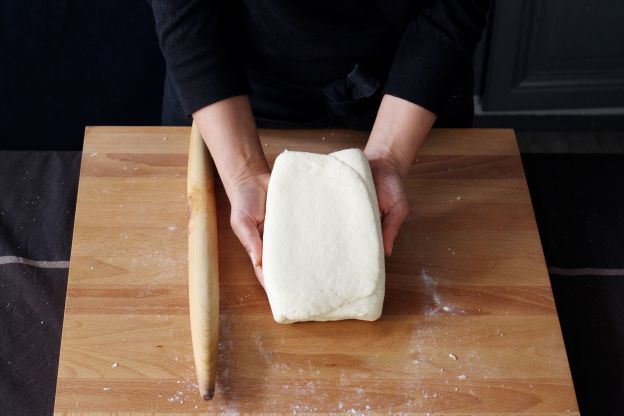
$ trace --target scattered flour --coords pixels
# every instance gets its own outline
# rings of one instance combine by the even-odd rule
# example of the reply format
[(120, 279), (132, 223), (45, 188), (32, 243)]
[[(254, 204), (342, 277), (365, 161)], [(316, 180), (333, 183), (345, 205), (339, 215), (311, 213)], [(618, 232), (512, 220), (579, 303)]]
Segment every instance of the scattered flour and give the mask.
[(260, 336), (254, 334), (253, 339), (255, 344), (258, 351), (266, 363), (272, 363), (272, 352), (266, 349), (264, 345)]
[(432, 277), (423, 269), (421, 272), (421, 278), (429, 290), (431, 295), (434, 306), (425, 312), (427, 316), (436, 316), (440, 313), (455, 315), (465, 314), (465, 311), (451, 304), (444, 301), (439, 291), (437, 281)]
[(183, 380), (176, 380), (176, 390), (174, 394), (167, 399), (168, 402), (182, 404), (186, 401), (194, 403), (198, 403), (200, 400), (198, 392), (198, 385), (192, 381), (192, 377), (195, 377), (195, 374), (192, 368), (189, 368), (187, 372), (188, 376)]

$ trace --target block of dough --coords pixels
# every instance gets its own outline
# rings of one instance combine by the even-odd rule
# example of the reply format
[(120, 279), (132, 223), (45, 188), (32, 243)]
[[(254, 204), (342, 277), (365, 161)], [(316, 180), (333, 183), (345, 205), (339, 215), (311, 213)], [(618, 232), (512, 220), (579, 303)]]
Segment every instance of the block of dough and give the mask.
[(327, 321), (347, 319), (376, 320), (381, 314), (385, 289), (385, 270), (379, 210), (370, 165), (360, 149), (349, 149), (326, 155), (287, 151), (279, 155), (275, 162), (268, 189), (264, 228), (262, 265), (265, 285), (274, 319), (281, 324), (302, 321)]

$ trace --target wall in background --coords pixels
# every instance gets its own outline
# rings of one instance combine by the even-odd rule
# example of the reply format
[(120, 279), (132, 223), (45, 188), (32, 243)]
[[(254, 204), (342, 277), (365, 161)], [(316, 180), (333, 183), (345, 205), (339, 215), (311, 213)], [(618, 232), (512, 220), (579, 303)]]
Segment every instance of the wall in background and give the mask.
[(481, 124), (495, 123), (506, 126), (535, 128), (546, 127), (624, 127), (624, 3), (620, 0), (605, 0), (598, 2), (590, 0), (497, 0), (493, 4), (488, 30), (476, 57), (477, 75), (477, 109)]

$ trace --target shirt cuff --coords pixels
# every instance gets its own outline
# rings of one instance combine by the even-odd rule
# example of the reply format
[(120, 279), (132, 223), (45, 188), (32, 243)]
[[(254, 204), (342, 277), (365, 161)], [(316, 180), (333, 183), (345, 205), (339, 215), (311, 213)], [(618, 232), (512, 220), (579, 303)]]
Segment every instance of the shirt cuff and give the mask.
[(194, 112), (208, 105), (224, 99), (236, 96), (249, 94), (249, 83), (243, 69), (238, 67), (230, 68), (221, 66), (218, 70), (215, 68), (211, 70), (190, 71), (189, 73), (185, 74), (184, 79), (176, 79), (174, 71), (172, 75), (173, 82), (182, 106), (185, 115), (189, 116)]
[(462, 80), (471, 73), (472, 57), (440, 40), (418, 31), (413, 23), (407, 27), (400, 43), (384, 89), (384, 93), (404, 99), (419, 105), (436, 114), (440, 113), (458, 84)]

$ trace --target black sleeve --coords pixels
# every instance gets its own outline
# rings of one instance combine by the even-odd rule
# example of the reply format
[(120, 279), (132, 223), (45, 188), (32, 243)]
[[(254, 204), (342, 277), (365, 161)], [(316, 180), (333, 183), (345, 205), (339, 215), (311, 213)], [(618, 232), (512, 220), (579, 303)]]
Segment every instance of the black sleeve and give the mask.
[(241, 31), (235, 24), (232, 11), (228, 5), (228, 0), (149, 0), (152, 7), (161, 49), (166, 60), (167, 68), (180, 99), (185, 113), (189, 114), (207, 105), (226, 98), (247, 93), (249, 88), (245, 73), (239, 58), (243, 52), (239, 36)]
[(411, 101), (437, 114), (442, 109), (458, 82), (471, 73), (473, 54), (486, 23), (489, 0), (430, 0), (423, 8), (419, 9), (408, 23), (403, 34), (392, 65), (384, 93)]

